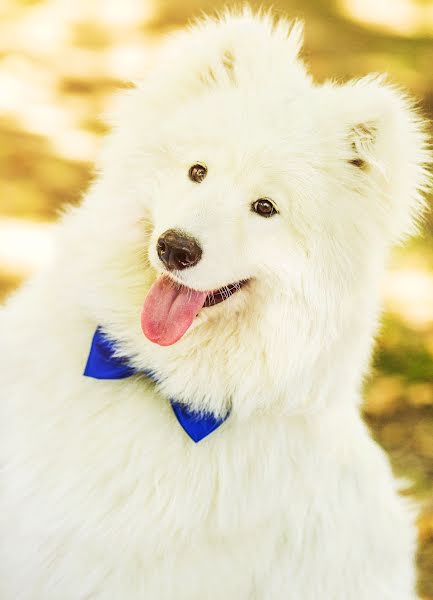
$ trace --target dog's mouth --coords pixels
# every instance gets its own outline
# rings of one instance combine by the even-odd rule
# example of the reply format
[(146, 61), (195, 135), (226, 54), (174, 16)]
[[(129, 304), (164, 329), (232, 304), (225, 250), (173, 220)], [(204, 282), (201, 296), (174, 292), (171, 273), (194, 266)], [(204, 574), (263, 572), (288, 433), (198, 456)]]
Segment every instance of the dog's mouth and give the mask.
[(228, 299), (245, 285), (248, 280), (244, 280), (224, 286), (216, 290), (200, 292), (179, 284), (164, 274), (156, 280), (146, 296), (141, 315), (141, 326), (144, 334), (149, 340), (162, 346), (169, 346), (178, 341), (186, 332), (201, 309), (207, 307), (212, 307)]
[(207, 294), (203, 307), (211, 307), (215, 305), (225, 301), (235, 293), (241, 289), (249, 280), (242, 280), (238, 282), (230, 284), (221, 288), (212, 291)]

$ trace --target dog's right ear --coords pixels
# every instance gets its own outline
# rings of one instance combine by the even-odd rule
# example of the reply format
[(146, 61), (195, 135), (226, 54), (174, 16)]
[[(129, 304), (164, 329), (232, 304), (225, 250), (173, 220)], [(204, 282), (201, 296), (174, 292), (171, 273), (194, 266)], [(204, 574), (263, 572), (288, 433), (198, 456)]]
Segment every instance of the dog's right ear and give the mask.
[(323, 87), (323, 104), (328, 106), (328, 127), (333, 127), (333, 133), (337, 138), (336, 155), (347, 164), (346, 177), (352, 188), (361, 190), (361, 195), (367, 193), (375, 199), (376, 214), (383, 224), (383, 234), (395, 241), (413, 232), (425, 205), (425, 193), (430, 188), (431, 178), (428, 168), (431, 163), (431, 156), (425, 124), (410, 99), (394, 86), (386, 83), (384, 77), (371, 76), (339, 86), (330, 83)]

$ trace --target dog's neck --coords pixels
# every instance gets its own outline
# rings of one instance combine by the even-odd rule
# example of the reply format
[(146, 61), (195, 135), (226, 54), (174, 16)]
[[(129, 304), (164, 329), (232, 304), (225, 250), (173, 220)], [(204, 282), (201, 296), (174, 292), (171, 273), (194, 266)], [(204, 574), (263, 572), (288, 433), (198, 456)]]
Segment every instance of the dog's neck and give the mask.
[[(141, 330), (139, 317), (143, 301), (155, 275), (146, 270), (137, 273), (126, 286), (113, 286), (114, 273), (107, 282), (108, 302), (102, 305), (98, 298), (104, 298), (105, 287), (100, 283), (98, 263), (87, 272), (71, 264), (69, 270), (60, 264), (58, 270), (59, 290), (67, 290), (65, 297), (55, 302), (70, 306), (70, 318), (89, 319), (89, 336), (82, 349), (85, 356), (96, 326), (101, 325), (119, 344), (120, 351), (132, 361), (137, 370), (153, 370), (160, 381), (159, 389), (165, 396), (186, 403), (192, 410), (209, 412), (222, 417), (231, 408), (231, 415), (244, 419), (253, 414), (306, 414), (334, 403), (356, 401), (362, 377), (368, 365), (378, 306), (377, 295), (370, 280), (363, 286), (359, 270), (356, 289), (345, 292), (338, 289), (330, 290), (329, 285), (319, 294), (301, 294), (302, 290), (285, 294), (280, 292), (284, 283), (260, 281), (260, 285), (233, 311), (237, 299), (229, 300), (226, 306), (206, 309), (208, 316), (202, 315), (181, 340), (169, 347), (162, 348), (146, 340)], [(328, 309), (336, 303), (326, 297), (326, 293), (339, 296), (338, 311)], [(92, 292), (98, 281), (98, 293)], [(101, 268), (107, 260), (104, 254)], [(69, 293), (76, 288), (76, 295)]]
[[(361, 379), (367, 365), (370, 352), (372, 323), (369, 328), (365, 322), (347, 323), (335, 333), (334, 323), (314, 323), (315, 336), (289, 321), (279, 325), (274, 323), (272, 301), (258, 318), (254, 315), (237, 315), (230, 321), (203, 323), (186, 335), (180, 342), (169, 348), (159, 348), (140, 340), (140, 350), (132, 360), (139, 369), (151, 368), (159, 375), (161, 392), (168, 397), (175, 397), (197, 411), (207, 411), (219, 416), (225, 415), (229, 409), (240, 418), (246, 418), (253, 414), (303, 414), (346, 400), (348, 396), (356, 398)], [(292, 314), (288, 305), (284, 313)], [(282, 300), (278, 297), (279, 310)]]

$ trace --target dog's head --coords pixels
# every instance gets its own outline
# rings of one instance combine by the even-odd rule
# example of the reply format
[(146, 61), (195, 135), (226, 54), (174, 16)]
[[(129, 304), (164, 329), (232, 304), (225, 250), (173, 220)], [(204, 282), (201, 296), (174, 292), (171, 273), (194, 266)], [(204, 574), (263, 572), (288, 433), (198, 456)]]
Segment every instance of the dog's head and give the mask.
[(83, 209), (92, 212), (105, 247), (99, 253), (106, 303), (94, 308), (98, 319), (112, 323), (117, 335), (123, 337), (127, 326), (137, 331), (140, 311), (142, 330), (152, 345), (167, 346), (190, 340), (224, 338), (228, 330), (239, 344), (235, 329), (244, 331), (244, 353), (266, 336), (270, 361), (286, 366), (293, 360), (313, 365), (314, 358), (344, 335), (366, 342), (358, 351), (362, 354), (370, 341), (372, 317), (376, 310), (376, 286), (388, 245), (409, 232), (422, 207), (422, 190), (427, 185), (425, 138), (421, 124), (405, 97), (381, 79), (369, 77), (340, 86), (332, 83), (314, 85), (298, 57), (302, 35), (301, 25), (245, 14), (204, 22), (173, 40), (145, 82), (127, 94), (120, 105), (115, 128), (102, 158), (102, 174)]

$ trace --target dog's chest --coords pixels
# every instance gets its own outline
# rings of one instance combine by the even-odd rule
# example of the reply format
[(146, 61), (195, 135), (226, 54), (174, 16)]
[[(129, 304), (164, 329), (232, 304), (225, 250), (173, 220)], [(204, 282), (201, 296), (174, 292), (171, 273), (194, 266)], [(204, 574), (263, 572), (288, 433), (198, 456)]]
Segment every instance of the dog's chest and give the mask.
[[(220, 428), (199, 444), (194, 444), (179, 426), (168, 402), (155, 394), (152, 387), (136, 381), (113, 382), (83, 381), (74, 389), (63, 385), (26, 403), (12, 402), (13, 412), (9, 417), (19, 424), (23, 445), (7, 433), (2, 445), (9, 471), (9, 481), (2, 514), (8, 515), (4, 536), (21, 547), (15, 558), (28, 569), (23, 575), (36, 590), (35, 575), (46, 563), (57, 580), (79, 573), (81, 597), (74, 586), (74, 597), (106, 598), (97, 594), (97, 588), (119, 590), (112, 598), (182, 598), (177, 587), (184, 589), (186, 598), (201, 597), (196, 587), (206, 581), (220, 591), (210, 598), (252, 598), (271, 572), (274, 593), (269, 598), (278, 598), (280, 589), (296, 589), (299, 565), (307, 563), (323, 578), (329, 566), (322, 551), (332, 537), (334, 549), (347, 548), (355, 537), (369, 541), (365, 531), (355, 531), (365, 520), (364, 508), (371, 506), (361, 494), (370, 494), (366, 485), (355, 488), (359, 465), (336, 454), (336, 441), (320, 427), (306, 426), (302, 420), (259, 417), (240, 423), (233, 414)], [(40, 595), (49, 600), (48, 587)], [(62, 588), (62, 598), (70, 599)]]

